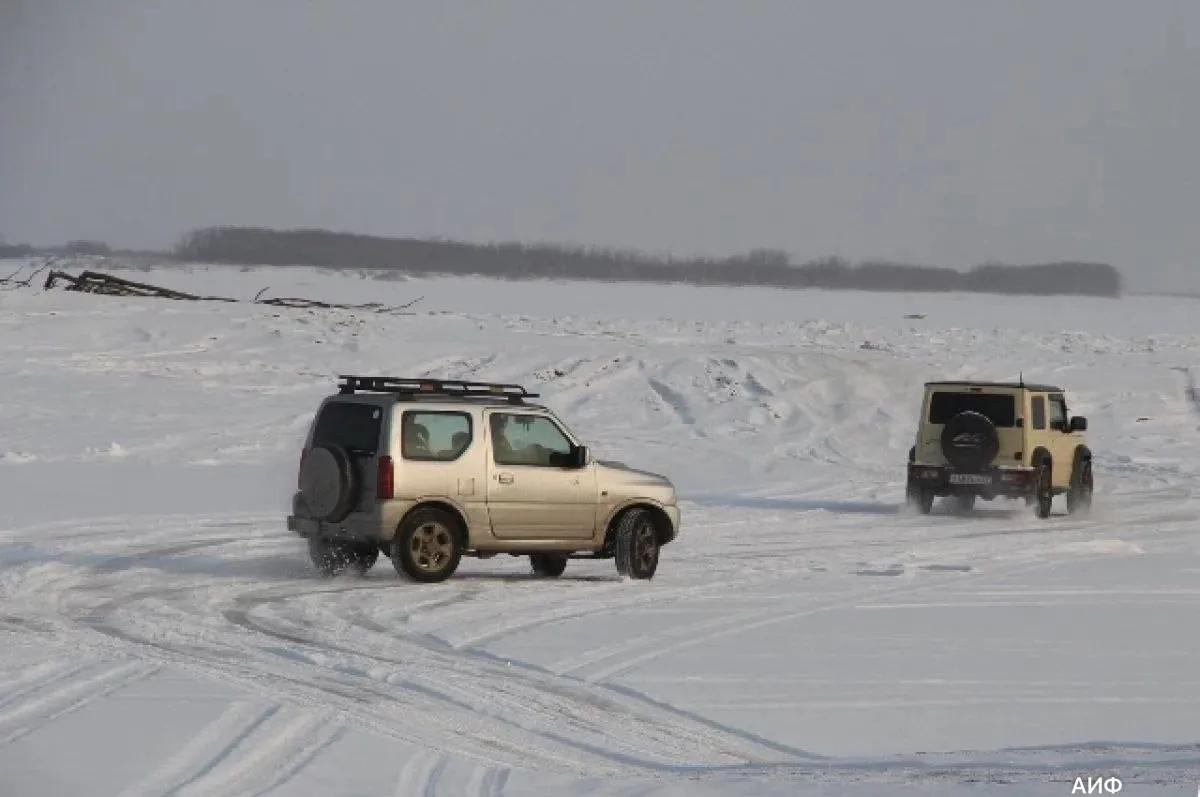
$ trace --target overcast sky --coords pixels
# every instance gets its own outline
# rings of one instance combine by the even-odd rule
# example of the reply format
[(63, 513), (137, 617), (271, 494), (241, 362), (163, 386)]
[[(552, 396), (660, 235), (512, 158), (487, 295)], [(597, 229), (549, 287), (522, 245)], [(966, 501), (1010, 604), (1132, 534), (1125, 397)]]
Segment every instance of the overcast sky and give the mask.
[(1200, 9), (1192, 0), (918, 0), (567, 2), (208, 0), (201, 2), (0, 0), (0, 233), (10, 241), (46, 244), (91, 237), (121, 246), (167, 247), (190, 228), (216, 224), (311, 226), (389, 235), (603, 244), (674, 253), (723, 255), (756, 247), (782, 248), (799, 260), (830, 254), (963, 267), (990, 260), (1017, 263), (1078, 259), (1112, 262), (1138, 287), (1200, 289)]

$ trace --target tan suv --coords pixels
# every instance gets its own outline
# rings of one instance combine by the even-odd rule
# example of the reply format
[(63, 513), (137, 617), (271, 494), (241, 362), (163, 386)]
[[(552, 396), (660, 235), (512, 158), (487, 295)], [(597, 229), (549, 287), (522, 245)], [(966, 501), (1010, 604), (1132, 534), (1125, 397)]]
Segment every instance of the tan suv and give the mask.
[(592, 461), (587, 449), (549, 409), (526, 401), (537, 396), (517, 385), (368, 376), (340, 376), (339, 393), (324, 399), (310, 428), (302, 454), (289, 529), (308, 539), (311, 560), (321, 574), (370, 569), (381, 551), (390, 556), (398, 572), (421, 582), (441, 581), (454, 573), (462, 556), (529, 555), (534, 575), (553, 578), (563, 574), (568, 558), (614, 558), (618, 573), (636, 579), (650, 579), (656, 571), (661, 547), (676, 538), (681, 520), (674, 488), (668, 479), (614, 462)]
[(950, 496), (959, 511), (970, 511), (977, 497), (989, 500), (997, 496), (1025, 498), (1043, 519), (1050, 516), (1053, 496), (1065, 493), (1068, 513), (1088, 510), (1091, 505), (1093, 490), (1092, 455), (1085, 442), (1086, 418), (1069, 416), (1064, 389), (1047, 385), (1018, 383), (980, 382), (933, 382), (926, 384), (915, 446), (910, 450), (907, 477), (907, 503), (927, 515), (936, 496)]

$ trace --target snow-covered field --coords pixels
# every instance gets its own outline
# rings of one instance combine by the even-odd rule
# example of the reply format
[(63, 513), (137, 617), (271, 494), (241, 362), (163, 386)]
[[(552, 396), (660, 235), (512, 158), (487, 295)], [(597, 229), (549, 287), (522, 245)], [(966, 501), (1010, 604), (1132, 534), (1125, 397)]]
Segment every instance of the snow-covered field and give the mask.
[[(411, 316), (127, 299), (22, 289), (0, 292), (0, 795), (28, 795), (1021, 794), (1070, 795), (1075, 776), (1120, 776), (1126, 793), (1194, 794), (1200, 777), (1200, 412), (1185, 398), (1186, 372), (1200, 366), (1199, 301), (1156, 297), (1101, 299), (850, 293), (441, 279), (377, 280), (305, 269), (196, 269), (129, 274), (180, 289), (250, 298), (259, 291), (341, 301), (418, 302)], [(600, 455), (671, 475), (681, 490), (684, 527), (651, 583), (622, 583), (610, 562), (573, 562), (559, 582), (532, 581), (524, 558), (465, 559), (455, 579), (437, 586), (405, 583), (384, 560), (364, 579), (319, 580), (310, 571), (303, 542), (283, 529), (301, 439), (317, 402), (343, 372), (488, 378), (534, 386)], [(1019, 503), (983, 503), (972, 517), (901, 512), (904, 467), (923, 381), (943, 376), (1034, 380), (1063, 383), (1091, 423), (1098, 494), (1092, 517), (1037, 520)]]

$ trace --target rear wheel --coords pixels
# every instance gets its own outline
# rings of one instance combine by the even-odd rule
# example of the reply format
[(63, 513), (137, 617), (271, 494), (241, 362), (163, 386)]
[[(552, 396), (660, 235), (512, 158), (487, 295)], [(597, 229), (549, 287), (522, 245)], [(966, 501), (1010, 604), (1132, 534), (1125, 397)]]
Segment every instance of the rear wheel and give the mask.
[(622, 516), (617, 526), (615, 540), (615, 562), (617, 571), (620, 575), (636, 579), (650, 579), (655, 574), (659, 557), (659, 548), (656, 528), (651, 515), (643, 509), (631, 509)]
[(1035, 510), (1038, 517), (1043, 519), (1050, 518), (1053, 498), (1053, 492), (1051, 476), (1052, 472), (1051, 461), (1043, 460), (1038, 467), (1034, 499)]
[(926, 515), (930, 514), (935, 496), (931, 491), (924, 489), (918, 485), (910, 482), (907, 486), (906, 491), (906, 501), (908, 506), (921, 514)]
[(1067, 508), (1069, 514), (1086, 514), (1091, 508), (1094, 487), (1091, 461), (1086, 461), (1082, 465), (1067, 494)]
[(379, 552), (377, 546), (370, 544), (356, 543), (318, 538), (309, 538), (309, 555), (314, 566), (321, 575), (332, 576), (348, 571), (361, 575), (366, 573), (376, 562)]
[(556, 578), (562, 575), (567, 564), (567, 556), (563, 554), (530, 554), (530, 561), (533, 574), (538, 577), (549, 578)]
[(440, 509), (421, 509), (411, 513), (402, 523), (392, 543), (391, 556), (394, 566), (399, 573), (420, 582), (438, 582), (446, 579), (455, 572), (462, 556), (462, 547), (458, 520)]

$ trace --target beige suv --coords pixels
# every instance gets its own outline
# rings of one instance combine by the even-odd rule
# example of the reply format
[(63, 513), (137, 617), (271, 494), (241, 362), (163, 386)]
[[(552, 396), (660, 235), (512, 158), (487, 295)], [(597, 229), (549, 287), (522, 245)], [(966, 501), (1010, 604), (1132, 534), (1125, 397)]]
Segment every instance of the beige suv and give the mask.
[(397, 571), (421, 582), (441, 581), (454, 573), (462, 556), (528, 555), (535, 576), (561, 576), (569, 558), (613, 558), (620, 575), (647, 580), (656, 572), (660, 548), (677, 537), (680, 519), (674, 487), (665, 477), (590, 458), (587, 449), (549, 409), (526, 401), (537, 396), (516, 385), (388, 377), (340, 376), (339, 393), (323, 400), (304, 443), (289, 529), (308, 539), (311, 560), (322, 574), (369, 570), (381, 551), (390, 556)]
[(1054, 495), (1065, 494), (1068, 513), (1088, 510), (1091, 505), (1093, 491), (1092, 454), (1085, 442), (1086, 418), (1069, 416), (1064, 389), (1047, 385), (1018, 383), (980, 382), (933, 382), (926, 384), (915, 446), (910, 450), (906, 494), (908, 504), (927, 515), (936, 496), (950, 496), (956, 509), (969, 512), (978, 496), (988, 500), (998, 496), (1024, 498), (1042, 518), (1049, 517)]

